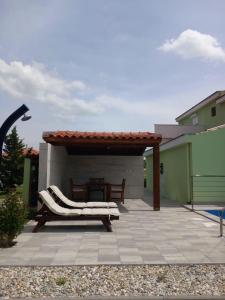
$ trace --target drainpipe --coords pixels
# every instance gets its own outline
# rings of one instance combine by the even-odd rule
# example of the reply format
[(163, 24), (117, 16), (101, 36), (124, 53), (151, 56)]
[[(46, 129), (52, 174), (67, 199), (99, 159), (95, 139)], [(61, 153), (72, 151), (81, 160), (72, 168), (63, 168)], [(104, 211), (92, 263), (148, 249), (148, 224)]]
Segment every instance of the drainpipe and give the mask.
[(188, 186), (188, 202), (192, 204), (193, 206), (193, 185), (192, 168), (192, 145), (193, 144), (189, 143), (187, 145), (187, 170)]

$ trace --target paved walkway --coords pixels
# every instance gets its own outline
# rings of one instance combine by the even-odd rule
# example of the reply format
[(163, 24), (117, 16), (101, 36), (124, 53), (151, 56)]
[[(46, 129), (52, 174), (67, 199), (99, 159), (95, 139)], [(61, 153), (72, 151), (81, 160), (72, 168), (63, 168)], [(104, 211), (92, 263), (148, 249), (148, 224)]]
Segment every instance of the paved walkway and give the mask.
[(41, 232), (37, 233), (31, 233), (34, 223), (30, 222), (26, 226), (24, 231), (17, 239), (17, 245), (8, 249), (0, 249), (0, 265), (63, 265), (86, 264), (145, 264), (198, 263), (225, 263), (225, 238), (219, 238), (219, 225), (182, 207), (175, 204), (164, 202), (161, 211), (157, 212), (153, 211), (150, 205), (142, 200), (138, 199), (134, 200), (126, 200), (124, 206), (120, 206), (121, 216), (119, 221), (113, 221), (113, 233), (107, 233), (100, 222), (53, 222), (43, 228)]

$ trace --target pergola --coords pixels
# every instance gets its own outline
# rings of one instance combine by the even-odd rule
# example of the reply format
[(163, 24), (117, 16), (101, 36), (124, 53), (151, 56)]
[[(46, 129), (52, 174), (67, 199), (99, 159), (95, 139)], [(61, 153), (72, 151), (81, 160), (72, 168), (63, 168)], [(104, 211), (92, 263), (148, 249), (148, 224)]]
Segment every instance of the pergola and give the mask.
[(64, 146), (66, 149), (68, 154), (73, 155), (93, 155), (136, 156), (142, 156), (147, 146), (148, 147), (153, 147), (153, 206), (154, 210), (160, 210), (160, 162), (159, 145), (161, 141), (161, 135), (148, 132), (91, 132), (69, 131), (55, 131), (53, 132), (44, 132), (43, 137), (44, 141), (55, 146)]

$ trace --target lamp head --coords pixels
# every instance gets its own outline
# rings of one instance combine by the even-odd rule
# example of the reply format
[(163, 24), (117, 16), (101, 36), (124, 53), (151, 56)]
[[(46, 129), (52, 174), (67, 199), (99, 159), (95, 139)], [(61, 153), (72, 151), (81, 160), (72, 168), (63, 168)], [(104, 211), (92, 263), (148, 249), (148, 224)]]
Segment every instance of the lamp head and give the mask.
[(32, 118), (31, 117), (30, 115), (29, 115), (24, 114), (24, 115), (21, 119), (21, 121), (27, 121)]

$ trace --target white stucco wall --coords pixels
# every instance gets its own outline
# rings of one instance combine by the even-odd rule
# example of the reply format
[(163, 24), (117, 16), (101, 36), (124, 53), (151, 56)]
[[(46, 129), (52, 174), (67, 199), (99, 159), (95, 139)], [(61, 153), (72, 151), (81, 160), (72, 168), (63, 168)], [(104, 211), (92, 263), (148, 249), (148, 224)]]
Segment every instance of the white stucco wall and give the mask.
[(49, 145), (51, 146), (50, 159), (50, 168), (49, 185), (56, 185), (61, 189), (63, 189), (64, 183), (65, 175), (67, 171), (67, 166), (68, 156), (65, 147), (59, 146), (55, 146)]
[(59, 188), (63, 188), (63, 184), (65, 171), (67, 164), (67, 154), (65, 148), (66, 147), (57, 146), (57, 147), (47, 143), (41, 143), (40, 145), (39, 164), (39, 180), (38, 189), (39, 191), (47, 188), (49, 185), (54, 184), (58, 186)]
[(144, 193), (144, 181), (143, 160), (143, 156), (94, 156), (86, 155), (82, 156), (72, 155), (68, 155), (64, 147), (54, 146), (44, 143), (40, 145), (39, 172), (39, 190), (44, 189), (51, 184), (57, 185), (63, 190), (66, 195), (70, 196), (70, 186), (69, 181), (72, 177), (76, 183), (86, 183), (90, 177), (104, 177), (106, 182), (117, 184), (121, 183), (123, 178), (126, 178), (125, 198), (142, 198)]
[(205, 130), (205, 128), (204, 126), (196, 125), (187, 125), (169, 124), (156, 124), (154, 125), (155, 131), (155, 133), (161, 134), (163, 139), (173, 139), (179, 136), (186, 134), (196, 133), (201, 132)]
[(47, 188), (46, 187), (49, 185), (49, 157), (50, 145), (46, 143), (40, 143), (39, 150), (39, 170), (38, 187), (38, 191), (40, 191)]
[[(88, 181), (90, 177), (105, 178), (105, 181), (111, 183), (118, 184), (122, 183), (122, 179), (125, 177), (126, 181), (125, 198), (139, 198), (143, 196), (144, 188), (144, 181), (143, 160), (142, 156), (69, 156), (67, 172), (66, 174), (67, 178), (66, 182), (69, 183), (69, 178), (73, 178), (77, 183), (84, 183)], [(64, 186), (66, 191), (69, 192), (69, 186), (68, 184)]]

